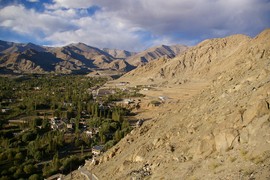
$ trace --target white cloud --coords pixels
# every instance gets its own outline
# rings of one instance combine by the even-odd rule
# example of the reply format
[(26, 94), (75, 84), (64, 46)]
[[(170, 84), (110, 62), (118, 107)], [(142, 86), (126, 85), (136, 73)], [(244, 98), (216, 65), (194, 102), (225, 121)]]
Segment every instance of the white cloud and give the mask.
[(76, 10), (74, 9), (67, 9), (65, 10), (61, 9), (58, 9), (54, 10), (46, 10), (45, 13), (55, 17), (67, 19), (68, 18), (73, 18), (80, 17), (77, 14)]
[[(68, 44), (72, 42), (83, 42), (93, 46), (101, 47), (118, 48), (132, 50), (140, 50), (152, 45), (165, 44), (186, 43), (190, 45), (205, 38), (220, 37), (235, 33), (242, 33), (250, 35), (254, 35), (263, 29), (270, 26), (270, 4), (269, 0), (207, 0), (115, 0), (111, 1), (107, 0), (54, 0), (52, 4), (44, 4), (45, 8), (44, 12), (38, 12), (32, 9), (27, 9), (21, 5), (6, 6), (0, 10), (0, 28), (6, 28), (21, 34), (25, 34), (57, 44)], [(101, 8), (89, 17), (88, 13), (88, 7), (97, 6)]]
[(155, 34), (160, 35), (167, 34), (169, 37), (171, 33), (177, 33), (189, 36), (199, 37), (206, 36), (212, 37), (212, 32), (219, 30), (228, 33), (245, 33), (253, 35), (266, 27), (269, 27), (270, 17), (266, 15), (270, 13), (270, 2), (266, 0), (257, 1), (255, 0), (178, 0), (139, 0), (135, 1), (131, 0), (116, 0), (112, 1), (100, 0), (95, 0), (94, 3), (100, 6), (105, 10), (104, 13), (113, 16), (117, 16), (134, 25), (139, 26)]
[(32, 9), (29, 10), (24, 7), (21, 5), (15, 6), (17, 5), (11, 5), (13, 6), (8, 6), (0, 10), (0, 27), (10, 28), (12, 30), (16, 32), (21, 34), (25, 34), (38, 35), (38, 33), (47, 34), (53, 33), (53, 32), (66, 30), (74, 28), (72, 24), (69, 21), (59, 17), (44, 13), (38, 13), (36, 12)]
[(49, 9), (67, 8), (87, 8), (92, 6), (93, 5), (94, 5), (92, 1), (93, 0), (53, 0), (53, 4), (48, 4), (45, 6)]
[(99, 17), (84, 17), (77, 20), (70, 21), (75, 24), (79, 27), (78, 30), (58, 32), (54, 33), (46, 38), (47, 41), (51, 41), (57, 43), (64, 44), (68, 44), (72, 42), (83, 42), (90, 45), (102, 48), (105, 47), (124, 49), (140, 50), (137, 48), (141, 46), (141, 41), (139, 36), (133, 33), (133, 31), (128, 29), (124, 25), (119, 22), (118, 23), (113, 19), (104, 19), (98, 16)]

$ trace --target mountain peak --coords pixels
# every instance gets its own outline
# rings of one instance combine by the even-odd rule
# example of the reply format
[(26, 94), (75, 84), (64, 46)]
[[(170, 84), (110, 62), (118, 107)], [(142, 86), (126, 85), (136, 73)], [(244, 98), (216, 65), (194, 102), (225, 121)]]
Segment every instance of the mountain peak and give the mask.
[(76, 43), (72, 43), (66, 46), (83, 46), (92, 47), (84, 43), (80, 42)]
[(255, 39), (261, 40), (267, 43), (269, 43), (270, 41), (270, 28), (269, 28), (267, 29), (266, 29), (256, 36)]
[(137, 53), (127, 51), (125, 50), (114, 49), (106, 48), (101, 49), (106, 52), (115, 58), (120, 59), (124, 59), (131, 56), (136, 54)]

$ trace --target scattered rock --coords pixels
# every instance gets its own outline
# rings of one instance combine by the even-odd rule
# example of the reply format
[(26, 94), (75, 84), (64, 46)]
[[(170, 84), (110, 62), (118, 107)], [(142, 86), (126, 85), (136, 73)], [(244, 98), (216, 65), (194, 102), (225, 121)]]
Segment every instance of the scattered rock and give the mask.
[(129, 173), (129, 174), (133, 180), (139, 180), (151, 175), (151, 166), (150, 168), (149, 164), (145, 164), (143, 167), (138, 170), (135, 170)]

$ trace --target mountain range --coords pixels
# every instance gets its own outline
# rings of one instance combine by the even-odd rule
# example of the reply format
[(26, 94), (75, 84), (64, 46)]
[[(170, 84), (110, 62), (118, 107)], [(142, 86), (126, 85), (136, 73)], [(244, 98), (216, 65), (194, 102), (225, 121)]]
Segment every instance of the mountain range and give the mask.
[(101, 49), (81, 43), (75, 43), (60, 47), (49, 47), (36, 45), (32, 43), (19, 43), (0, 41), (0, 73), (49, 73), (51, 72), (68, 74), (77, 73), (81, 73), (85, 74), (89, 73), (95, 74), (96, 71), (110, 71), (116, 73), (122, 74), (136, 68), (138, 66), (157, 59), (163, 56), (166, 56), (171, 58), (184, 51), (189, 47), (182, 45), (167, 46), (163, 45), (151, 48), (141, 52), (137, 53), (124, 50), (110, 49), (107, 48)]

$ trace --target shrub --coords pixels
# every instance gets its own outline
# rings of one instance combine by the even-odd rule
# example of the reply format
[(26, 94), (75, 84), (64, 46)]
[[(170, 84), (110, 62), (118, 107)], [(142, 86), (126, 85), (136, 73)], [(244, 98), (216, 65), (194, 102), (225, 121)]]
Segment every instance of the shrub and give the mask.
[(149, 103), (155, 106), (158, 106), (162, 103), (156, 100), (153, 100)]
[(29, 164), (25, 166), (24, 167), (23, 169), (26, 174), (33, 174), (34, 173), (36, 169), (32, 164)]
[(0, 179), (1, 180), (10, 180), (11, 178), (7, 176), (2, 176)]
[(34, 174), (30, 176), (29, 179), (30, 180), (42, 180), (43, 179), (40, 175), (36, 174)]

